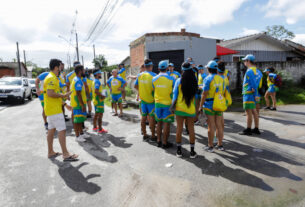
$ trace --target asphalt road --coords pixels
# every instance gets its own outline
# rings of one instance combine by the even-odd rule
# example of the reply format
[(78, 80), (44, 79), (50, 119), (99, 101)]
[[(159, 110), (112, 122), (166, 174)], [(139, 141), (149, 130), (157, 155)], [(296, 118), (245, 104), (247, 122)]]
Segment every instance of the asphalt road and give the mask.
[[(0, 110), (0, 206), (108, 206), (165, 207), (169, 206), (180, 207), (190, 206), (201, 207), (225, 207), (232, 206), (236, 207), (259, 206), (271, 207), (286, 206), (305, 206), (305, 167), (305, 105), (279, 107), (279, 112), (262, 112), (260, 122), (263, 135), (244, 137), (236, 134), (244, 127), (245, 116), (241, 113), (225, 113), (225, 152), (207, 153), (203, 149), (207, 142), (207, 129), (202, 127), (196, 127), (196, 150), (199, 156), (195, 159), (189, 159), (188, 137), (183, 137), (184, 159), (175, 157), (175, 148), (166, 151), (158, 148), (153, 144), (143, 142), (140, 133), (138, 110), (127, 111), (123, 119), (111, 116), (110, 109), (106, 109), (104, 127), (109, 130), (108, 134), (101, 136), (92, 133), (92, 138), (86, 143), (80, 144), (75, 141), (70, 123), (68, 123), (67, 141), (69, 150), (80, 155), (80, 161), (72, 163), (63, 163), (61, 157), (51, 160), (47, 158), (46, 136), (41, 117), (41, 107), (39, 101), (36, 99), (23, 105), (4, 107)], [(175, 127), (173, 126), (170, 140), (175, 140)], [(60, 150), (57, 138), (55, 144), (55, 149)], [(92, 129), (90, 119), (85, 125)], [(170, 163), (172, 167), (165, 167)]]

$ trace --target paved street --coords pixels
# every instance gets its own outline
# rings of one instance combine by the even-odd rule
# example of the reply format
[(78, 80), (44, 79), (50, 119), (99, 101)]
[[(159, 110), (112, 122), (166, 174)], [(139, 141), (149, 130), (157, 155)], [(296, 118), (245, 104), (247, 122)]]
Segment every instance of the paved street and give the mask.
[[(305, 126), (305, 106), (289, 106), (279, 107), (279, 112), (263, 112), (260, 121), (263, 134), (259, 136), (244, 137), (236, 134), (244, 125), (245, 116), (241, 113), (225, 113), (225, 152), (207, 153), (203, 149), (207, 142), (207, 128), (196, 127), (196, 150), (199, 156), (195, 159), (188, 159), (189, 153), (188, 137), (184, 137), (184, 159), (175, 157), (175, 148), (165, 151), (141, 140), (138, 110), (127, 111), (122, 120), (117, 117), (112, 117), (108, 107), (104, 117), (104, 127), (110, 131), (108, 135), (98, 136), (92, 133), (92, 138), (86, 143), (80, 144), (75, 142), (69, 122), (67, 140), (69, 151), (80, 154), (80, 161), (72, 163), (63, 163), (61, 157), (51, 160), (47, 159), (47, 152), (46, 133), (43, 127), (40, 102), (36, 99), (23, 105), (19, 105), (0, 108), (0, 160), (1, 164), (0, 175), (0, 206), (111, 206), (164, 207), (171, 206), (178, 207), (193, 206), (197, 207), (260, 206), (291, 206), (298, 207), (305, 206)], [(175, 139), (175, 127), (172, 127), (171, 140)], [(55, 149), (60, 150), (57, 138), (55, 144)], [(91, 129), (91, 123), (87, 120), (86, 125)], [(172, 167), (165, 167), (170, 163)]]

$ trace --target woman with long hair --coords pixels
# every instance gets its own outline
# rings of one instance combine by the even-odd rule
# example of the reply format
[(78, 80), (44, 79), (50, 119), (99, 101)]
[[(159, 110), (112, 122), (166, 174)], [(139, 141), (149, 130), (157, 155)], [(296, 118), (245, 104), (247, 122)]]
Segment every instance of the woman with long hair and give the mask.
[(195, 97), (198, 87), (197, 78), (196, 80), (195, 74), (190, 63), (186, 62), (182, 64), (182, 70), (183, 72), (181, 78), (177, 79), (176, 84), (175, 82), (173, 101), (171, 108), (173, 112), (175, 111), (177, 126), (176, 134), (177, 154), (176, 152), (177, 157), (182, 157), (181, 142), (182, 133), (183, 129), (183, 125), (184, 121), (186, 121), (189, 133), (190, 145), (190, 158), (196, 158), (197, 154), (194, 150), (195, 140), (194, 122), (196, 117)]

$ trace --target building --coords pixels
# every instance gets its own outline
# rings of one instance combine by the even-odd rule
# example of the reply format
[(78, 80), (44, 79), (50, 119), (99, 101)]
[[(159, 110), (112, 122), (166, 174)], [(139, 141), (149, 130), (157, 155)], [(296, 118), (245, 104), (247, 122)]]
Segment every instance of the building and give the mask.
[(131, 62), (130, 57), (131, 56), (127, 56), (120, 64), (124, 64), (125, 67), (130, 67)]
[(130, 62), (131, 70), (134, 70), (136, 72), (130, 72), (133, 74), (137, 73), (139, 68), (144, 62), (146, 58), (152, 59), (154, 66), (154, 71), (158, 72), (157, 66), (159, 61), (164, 60), (168, 60), (176, 65), (176, 70), (180, 70), (181, 65), (188, 57), (192, 57), (196, 64), (205, 64), (214, 57), (216, 56), (216, 39), (206, 38), (200, 37), (200, 34), (187, 32), (185, 29), (181, 29), (181, 32), (150, 33), (144, 35), (130, 43)]
[(285, 62), (290, 61), (305, 60), (305, 48), (291, 41), (282, 41), (272, 37), (263, 32), (264, 33), (260, 33), (242, 37), (229, 40), (219, 41), (218, 45), (232, 49), (239, 52), (238, 54), (223, 56), (222, 59), (226, 62), (239, 62), (240, 58), (246, 56), (247, 54), (251, 54), (255, 55), (257, 62)]
[(21, 62), (20, 64), (21, 66), (21, 75), (20, 74), (19, 68), (18, 66), (18, 62), (0, 62), (0, 78), (4, 76), (24, 76), (27, 77), (28, 74), (27, 69), (24, 63)]

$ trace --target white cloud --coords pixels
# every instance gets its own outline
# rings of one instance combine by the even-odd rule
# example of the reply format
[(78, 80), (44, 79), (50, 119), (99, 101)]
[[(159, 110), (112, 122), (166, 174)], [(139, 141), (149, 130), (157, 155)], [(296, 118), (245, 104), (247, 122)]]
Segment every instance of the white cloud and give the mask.
[(305, 1), (303, 0), (270, 0), (264, 8), (266, 13), (266, 17), (283, 17), (286, 19), (286, 23), (289, 24), (294, 24), (305, 19)]
[(254, 29), (243, 28), (243, 32), (239, 35), (242, 36), (246, 36), (259, 33), (261, 31)]
[[(0, 33), (0, 43), (1, 47), (0, 56), (10, 61), (15, 55), (15, 42), (20, 41), (20, 50), (26, 50), (31, 59), (40, 65), (45, 66), (49, 59), (55, 56), (65, 61), (69, 46), (62, 40), (57, 37), (61, 35), (70, 40), (70, 35), (76, 8), (78, 10), (77, 29), (79, 35), (80, 45), (80, 52), (84, 57), (87, 64), (91, 63), (92, 57), (92, 45), (90, 41), (85, 44), (82, 43), (85, 39), (94, 21), (105, 5), (106, 1), (94, 0), (88, 0), (84, 1), (80, 0), (54, 0), (50, 1), (32, 0), (23, 1), (17, 0), (11, 0), (1, 4), (0, 10), (0, 25), (6, 25), (0, 28), (6, 30)], [(118, 5), (121, 5), (112, 22), (108, 30), (100, 35), (95, 42), (97, 54), (101, 53), (105, 55), (110, 64), (117, 63), (129, 55), (129, 43), (136, 38), (146, 33), (151, 32), (180, 31), (180, 29), (185, 27), (189, 30), (193, 27), (202, 27), (206, 28), (215, 25), (224, 23), (233, 20), (234, 14), (246, 0), (190, 0), (186, 1), (182, 0), (145, 0), (137, 1), (133, 0), (122, 3), (124, 0), (118, 0)], [(70, 46), (70, 52), (73, 59), (74, 56), (74, 48)], [(93, 37), (102, 31), (100, 26)], [(72, 35), (73, 44), (76, 39)]]
[(295, 38), (292, 40), (294, 41), (301, 44), (305, 46), (305, 34), (295, 34)]

